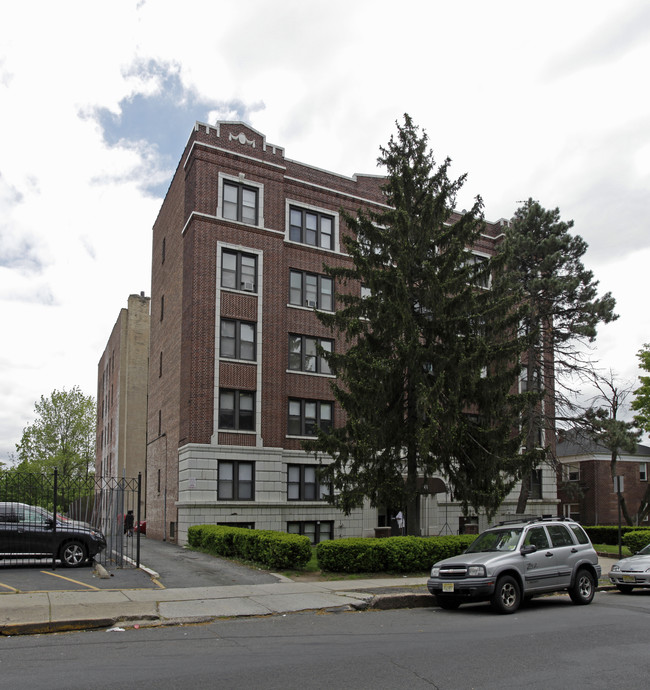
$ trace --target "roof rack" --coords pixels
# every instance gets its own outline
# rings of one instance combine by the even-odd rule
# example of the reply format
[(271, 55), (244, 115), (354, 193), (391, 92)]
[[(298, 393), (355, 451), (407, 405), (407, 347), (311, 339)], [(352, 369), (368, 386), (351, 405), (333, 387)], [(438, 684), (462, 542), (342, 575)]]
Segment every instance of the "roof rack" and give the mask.
[(562, 522), (574, 522), (571, 518), (564, 516), (543, 515), (541, 516), (531, 517), (509, 520), (500, 521), (497, 526), (502, 526), (514, 524), (529, 524), (539, 522), (553, 522), (557, 521)]

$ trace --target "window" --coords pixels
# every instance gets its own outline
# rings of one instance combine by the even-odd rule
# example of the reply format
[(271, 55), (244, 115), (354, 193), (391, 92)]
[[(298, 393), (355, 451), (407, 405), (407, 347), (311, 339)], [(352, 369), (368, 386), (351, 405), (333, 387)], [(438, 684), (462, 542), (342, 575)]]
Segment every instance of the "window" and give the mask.
[(297, 534), (309, 536), (312, 544), (317, 544), (323, 541), (329, 540), (333, 538), (333, 521), (302, 521), (298, 522), (287, 522), (287, 532), (291, 534)]
[(574, 482), (580, 481), (580, 463), (571, 463), (563, 465), (564, 475), (564, 480)]
[(549, 548), (549, 542), (544, 527), (534, 527), (529, 529), (524, 540), (524, 546), (534, 545), (539, 550)]
[(256, 324), (238, 320), (222, 319), (220, 326), (220, 356), (224, 358), (231, 358), (255, 361), (256, 357)]
[(472, 267), (472, 277), (471, 282), (478, 287), (487, 289), (490, 285), (490, 274), (487, 269), (488, 265), (488, 257), (471, 253), (465, 261), (465, 265)]
[(219, 461), (218, 466), (218, 500), (254, 500), (254, 463), (247, 461)]
[(542, 499), (542, 469), (532, 469), (530, 476), (530, 499)]
[(289, 369), (295, 371), (299, 371), (324, 374), (330, 374), (331, 370), (325, 356), (319, 353), (318, 347), (327, 352), (332, 352), (333, 344), (332, 340), (289, 334)]
[(532, 381), (530, 386), (528, 380), (528, 372), (527, 367), (524, 363), (520, 378), (521, 382), (521, 392), (538, 391), (540, 390), (540, 377), (538, 369), (534, 369), (533, 372)]
[(219, 428), (222, 429), (253, 431), (255, 427), (254, 420), (254, 392), (231, 390), (220, 390), (219, 401)]
[(294, 207), (290, 207), (289, 237), (291, 241), (331, 250), (334, 248), (334, 217), (317, 212), (306, 210)]
[(164, 316), (164, 303), (165, 297), (166, 296), (162, 295), (160, 301), (160, 320), (162, 323)]
[(288, 434), (298, 436), (316, 436), (316, 429), (320, 428), (324, 431), (328, 431), (332, 428), (333, 412), (333, 402), (298, 399), (289, 399), (288, 422)]
[(639, 463), (639, 480), (643, 482), (647, 482), (647, 463), (645, 462), (641, 462), (643, 463)]
[(326, 311), (333, 311), (333, 280), (325, 276), (294, 270), (290, 270), (290, 288), (289, 303), (293, 305), (315, 308)]
[(573, 546), (574, 544), (570, 535), (566, 528), (562, 525), (549, 525), (547, 527), (549, 534), (551, 538), (553, 547)]
[(317, 477), (317, 467), (308, 465), (288, 465), (287, 470), (287, 499), (294, 501), (308, 501), (325, 500), (330, 493), (329, 486), (320, 484)]
[[(583, 528), (578, 525), (569, 525), (569, 527), (580, 544), (590, 544), (589, 538)], [(579, 521), (579, 506), (576, 504), (565, 504), (565, 515), (574, 520)]]
[(258, 225), (258, 188), (230, 181), (223, 181), (222, 214), (225, 219), (237, 221), (253, 225)]
[(159, 377), (162, 377), (163, 369), (163, 353), (161, 350), (159, 357)]
[(222, 252), (221, 273), (221, 284), (222, 288), (228, 288), (253, 292), (257, 292), (257, 257), (254, 255), (224, 249)]

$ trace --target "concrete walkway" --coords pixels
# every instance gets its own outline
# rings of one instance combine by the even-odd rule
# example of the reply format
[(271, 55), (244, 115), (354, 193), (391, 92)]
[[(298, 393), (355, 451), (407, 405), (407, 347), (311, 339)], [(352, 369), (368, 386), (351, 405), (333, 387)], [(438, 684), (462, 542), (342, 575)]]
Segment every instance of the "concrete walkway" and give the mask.
[[(435, 599), (426, 592), (426, 578), (400, 578), (308, 583), (281, 581), (272, 584), (160, 589), (38, 592), (34, 593), (0, 593), (0, 635), (28, 634), (110, 627), (122, 623), (145, 625), (191, 623), (203, 622), (222, 617), (259, 616), (319, 609), (364, 609), (387, 594), (376, 595), (373, 590), (394, 590), (396, 595), (402, 592), (400, 606), (417, 605), (435, 605)], [(422, 594), (417, 594), (405, 589), (422, 586)]]
[[(435, 606), (435, 599), (426, 590), (426, 577), (335, 581), (324, 581), (309, 583), (294, 582), (276, 575), (277, 581), (273, 583), (163, 589), (106, 589), (94, 591), (56, 591), (25, 593), (0, 593), (0, 635), (28, 634), (113, 627), (124, 623), (130, 626), (157, 625), (204, 622), (223, 617), (262, 616), (310, 610), (362, 610), (368, 608), (401, 608)], [(616, 559), (601, 558), (602, 584)]]

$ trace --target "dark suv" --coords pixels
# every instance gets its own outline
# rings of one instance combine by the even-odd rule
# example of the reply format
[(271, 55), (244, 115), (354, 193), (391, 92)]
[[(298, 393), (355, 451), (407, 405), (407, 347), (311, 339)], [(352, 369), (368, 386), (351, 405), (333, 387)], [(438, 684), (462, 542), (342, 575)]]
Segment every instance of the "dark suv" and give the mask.
[(514, 613), (523, 601), (542, 593), (566, 590), (575, 604), (588, 604), (592, 601), (601, 572), (598, 557), (586, 533), (578, 523), (564, 518), (539, 518), (531, 521), (502, 523), (483, 532), (471, 545), (464, 554), (440, 561), (433, 566), (427, 583), (430, 593), (436, 596), (438, 604), (445, 609), (456, 609), (464, 602), (489, 600), (498, 613)]
[(55, 557), (66, 567), (77, 567), (90, 560), (105, 548), (106, 542), (104, 535), (86, 523), (74, 521), (57, 515), (56, 520), (50, 512), (40, 507), (14, 502), (2, 502), (0, 506), (0, 560)]

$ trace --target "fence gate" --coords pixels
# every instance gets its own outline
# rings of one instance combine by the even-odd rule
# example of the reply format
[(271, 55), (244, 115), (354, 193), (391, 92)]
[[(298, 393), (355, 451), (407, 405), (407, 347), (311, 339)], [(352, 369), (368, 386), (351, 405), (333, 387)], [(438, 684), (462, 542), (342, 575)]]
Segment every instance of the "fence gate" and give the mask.
[[(136, 478), (105, 478), (101, 477), (73, 478), (64, 477), (56, 469), (50, 474), (23, 473), (12, 470), (0, 472), (0, 564), (20, 564), (41, 563), (48, 558), (54, 568), (60, 565), (75, 566), (92, 557), (106, 567), (136, 568), (140, 565), (141, 487), (141, 474)], [(97, 553), (98, 549), (105, 540), (106, 546)]]

